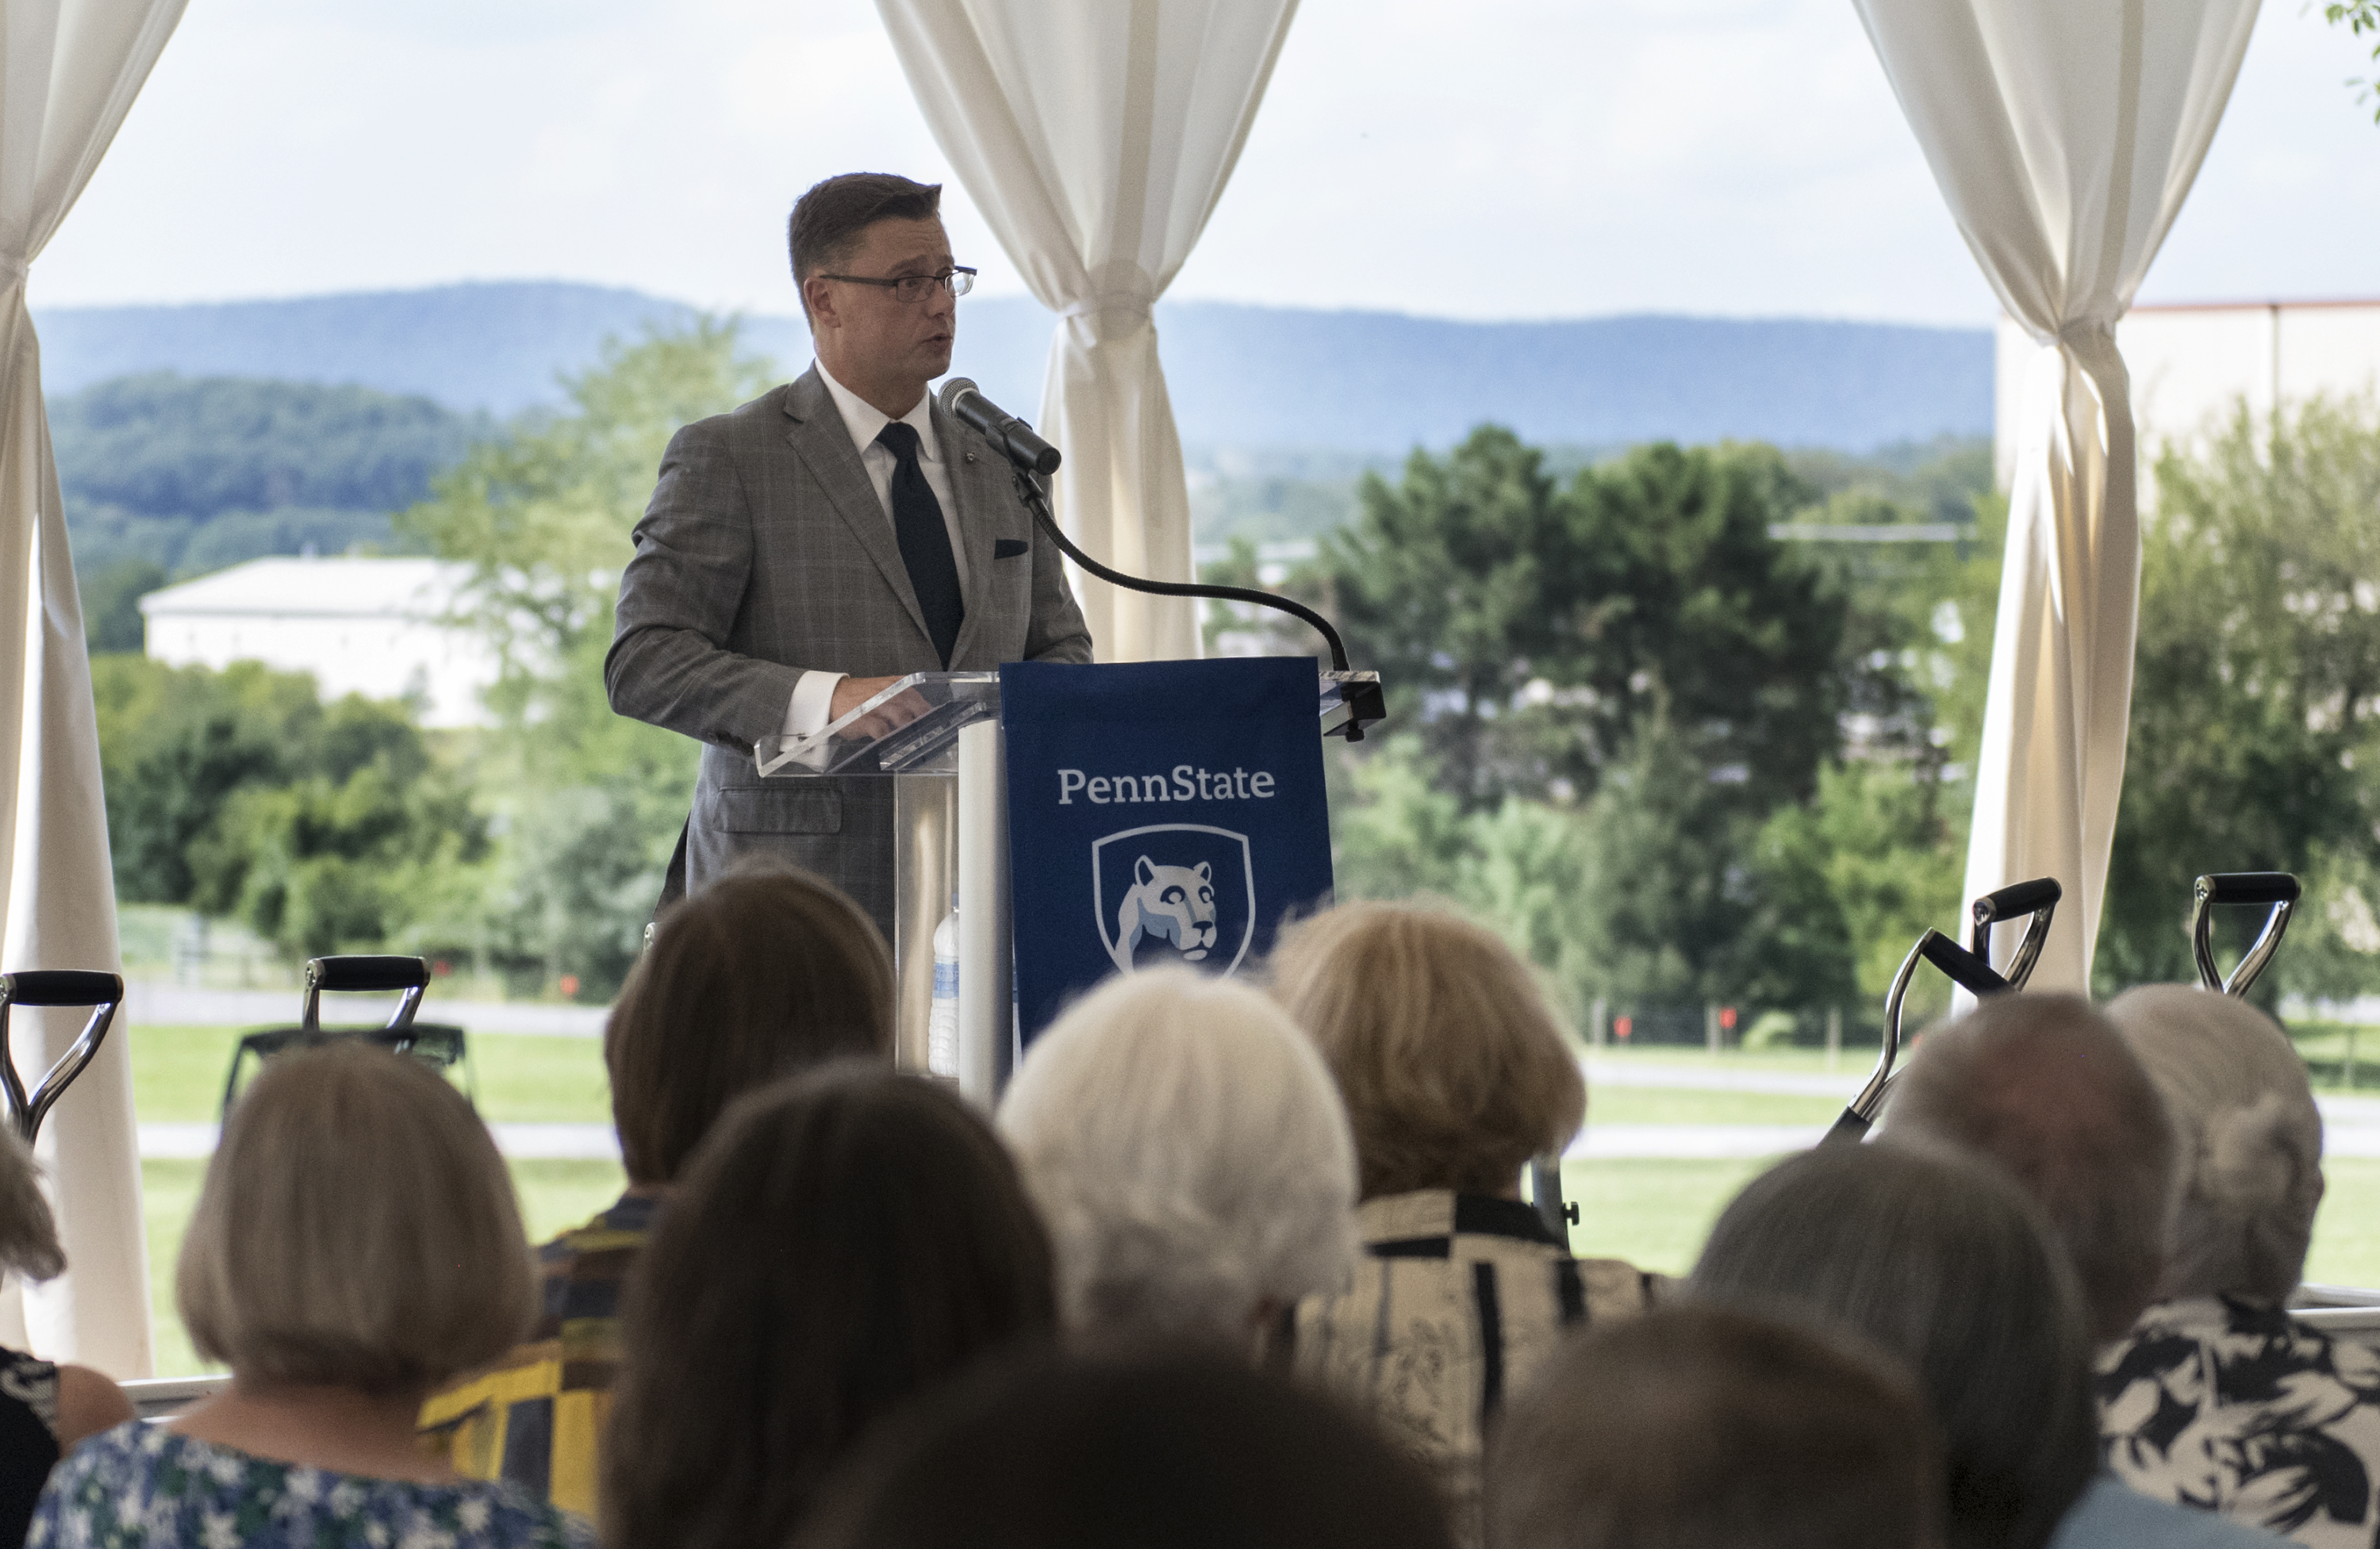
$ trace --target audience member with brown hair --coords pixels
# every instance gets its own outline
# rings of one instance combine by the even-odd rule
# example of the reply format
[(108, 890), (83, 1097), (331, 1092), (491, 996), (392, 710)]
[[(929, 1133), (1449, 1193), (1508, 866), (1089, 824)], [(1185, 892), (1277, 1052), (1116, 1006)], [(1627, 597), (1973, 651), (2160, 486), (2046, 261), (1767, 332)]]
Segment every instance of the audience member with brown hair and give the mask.
[(1574, 1054), (1528, 967), (1492, 932), (1439, 908), (1361, 902), (1333, 910), (1294, 927), (1273, 958), (1274, 993), (1318, 1045), (1347, 1105), (1362, 1182), (1357, 1230), (1369, 1252), (1347, 1291), (1307, 1298), (1281, 1326), (1275, 1355), (1375, 1412), (1391, 1437), (1429, 1468), (1452, 1503), (1459, 1537), (1477, 1542), (1480, 1452), (1501, 1394), (1516, 1390), (1550, 1357), (1564, 1328), (1639, 1313), (1652, 1298), (1657, 1279), (1619, 1260), (1578, 1260), (1519, 1193), (1521, 1169), (1534, 1155), (1562, 1150), (1580, 1126), (1585, 1094)]
[(37, 1514), (30, 1541), (51, 1545), (139, 1544), (147, 1549), (222, 1549), (223, 1544), (443, 1544), (458, 1549), (541, 1549), (592, 1542), (585, 1527), (509, 1484), (463, 1479), (417, 1447), (413, 1422), (426, 1391), (457, 1369), (494, 1358), (521, 1336), (535, 1311), (533, 1270), (505, 1167), (467, 1099), (419, 1062), (357, 1042), (274, 1058), (233, 1107), (187, 1232), (176, 1277), (176, 1303), (200, 1355), (230, 1366), (231, 1386), (160, 1429), (130, 1421), (87, 1442), (56, 1468)]
[(1252, 1354), (1262, 1328), (1305, 1295), (1342, 1287), (1354, 1261), (1354, 1156), (1342, 1105), (1319, 1054), (1272, 999), (1240, 981), (1168, 967), (1113, 977), (1075, 1004), (1033, 1043), (1001, 1103), (997, 1120), (1056, 1245), (1062, 1318), (1075, 1334), (1118, 1340), (1203, 1341)]
[(1052, 1336), (1056, 1311), (1049, 1241), (998, 1139), (971, 1108), (930, 1082), (854, 1062), (777, 1085), (739, 1101), (699, 1151), (631, 1276), (622, 1325), (624, 1368), (604, 1446), (603, 1538), (608, 1549), (726, 1549), (783, 1542), (804, 1514), (827, 1470), (874, 1421), (1000, 1347)]
[(598, 1447), (618, 1359), (617, 1300), (626, 1272), (651, 1231), (655, 1210), (721, 1113), (740, 1095), (837, 1058), (858, 1057), (890, 1063), (894, 995), (891, 956), (875, 926), (852, 901), (815, 876), (759, 863), (731, 874), (667, 912), (612, 1010), (603, 1042), (613, 1114), (630, 1188), (608, 1211), (542, 1247), (541, 1313), (528, 1343), (432, 1397), (420, 1417), (424, 1430), (467, 1476), (506, 1479), (587, 1517), (598, 1511)]
[(795, 1549), (1451, 1549), (1437, 1501), (1426, 1478), (1356, 1416), (1217, 1352), (1122, 1352), (1070, 1359), (1052, 1352), (999, 1363), (884, 1429), (834, 1482)]
[(1944, 1454), (1934, 1421), (1905, 1371), (1872, 1348), (1781, 1322), (1712, 1305), (1681, 1305), (1578, 1336), (1512, 1404), (1490, 1451), (1486, 1492), (1488, 1542), (1496, 1549), (1937, 1549), (1944, 1505)]
[[(36, 1501), (55, 1463), (81, 1441), (134, 1417), (123, 1391), (103, 1374), (82, 1365), (53, 1363), (18, 1351), (0, 1348), (0, 1549), (13, 1549), (23, 1541)], [(65, 1261), (51, 1209), (42, 1191), (36, 1163), (11, 1126), (0, 1125), (0, 1277), (11, 1274), (43, 1281), (64, 1272)]]
[(2219, 1512), (2317, 1549), (2380, 1543), (2380, 1354), (2358, 1339), (2337, 1337), (2287, 1310), (2301, 1277), (2324, 1184), (2323, 1126), (2302, 1060), (2279, 1025), (2246, 1001), (2177, 985), (2131, 989), (2107, 1006), (2107, 1014), (2156, 1087), (2175, 1125), (2180, 1158), (2172, 1256), (2156, 1301), (2124, 1338), (2101, 1352), (2097, 1373), (2103, 1441), (2111, 1469), (2136, 1491)]

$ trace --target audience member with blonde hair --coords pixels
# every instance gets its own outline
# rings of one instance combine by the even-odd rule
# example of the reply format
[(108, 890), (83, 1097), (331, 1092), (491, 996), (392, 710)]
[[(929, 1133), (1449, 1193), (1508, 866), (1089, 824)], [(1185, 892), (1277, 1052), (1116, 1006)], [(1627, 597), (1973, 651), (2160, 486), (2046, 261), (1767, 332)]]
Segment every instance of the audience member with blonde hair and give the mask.
[(833, 1059), (856, 1057), (890, 1065), (894, 986), (890, 954), (873, 923), (850, 899), (819, 877), (762, 861), (729, 874), (667, 912), (608, 1017), (603, 1047), (628, 1190), (611, 1208), (541, 1248), (541, 1313), (528, 1340), (489, 1368), (466, 1374), (425, 1403), (421, 1427), (463, 1474), (504, 1479), (583, 1516), (598, 1514), (599, 1442), (618, 1363), (618, 1296), (653, 1224), (654, 1212), (722, 1110), (742, 1095)]
[(1657, 1279), (1619, 1260), (1578, 1260), (1520, 1194), (1520, 1173), (1530, 1157), (1566, 1147), (1584, 1117), (1585, 1089), (1574, 1054), (1528, 967), (1493, 933), (1440, 908), (1358, 902), (1296, 926), (1274, 955), (1274, 994), (1319, 1047), (1349, 1109), (1362, 1182), (1357, 1230), (1368, 1251), (1350, 1289), (1306, 1298), (1278, 1327), (1273, 1356), (1371, 1410), (1392, 1437), (1429, 1469), (1450, 1500), (1459, 1538), (1478, 1541), (1480, 1451), (1502, 1394), (1518, 1389), (1551, 1357), (1565, 1328), (1640, 1313), (1653, 1299)]
[(609, 1549), (727, 1549), (783, 1543), (808, 1510), (822, 1480), (867, 1429), (994, 1350), (1053, 1339), (1056, 1317), (1050, 1242), (999, 1140), (974, 1108), (931, 1082), (855, 1060), (751, 1094), (733, 1107), (700, 1149), (631, 1278), (623, 1327), (625, 1364), (604, 1449), (603, 1539)]
[[(55, 1463), (84, 1439), (133, 1418), (133, 1410), (120, 1389), (104, 1375), (85, 1366), (54, 1363), (0, 1347), (0, 1549), (11, 1549), (23, 1541), (36, 1502)], [(47, 1280), (65, 1270), (65, 1259), (32, 1156), (10, 1127), (0, 1125), (0, 1276), (14, 1274), (31, 1280)]]
[(1580, 1335), (1512, 1404), (1489, 1452), (1488, 1542), (1500, 1549), (1939, 1549), (1945, 1489), (1943, 1450), (1936, 1423), (1905, 1369), (1868, 1345), (1734, 1310), (1690, 1302)]
[(507, 1484), (466, 1480), (416, 1447), (413, 1421), (425, 1392), (455, 1371), (494, 1358), (521, 1336), (535, 1311), (533, 1271), (506, 1171), (491, 1137), (462, 1095), (419, 1062), (359, 1042), (283, 1055), (269, 1062), (232, 1109), (187, 1232), (176, 1276), (176, 1303), (200, 1355), (230, 1367), (230, 1387), (158, 1429), (130, 1422), (87, 1442), (55, 1470), (31, 1530), (36, 1543), (220, 1549), (225, 1545), (445, 1543), (455, 1549), (539, 1549), (592, 1542), (585, 1526)]
[(2180, 1166), (2171, 1257), (2160, 1294), (2127, 1337), (2101, 1352), (2097, 1380), (2107, 1462), (2135, 1491), (2215, 1509), (2319, 1549), (2369, 1549), (2380, 1533), (2380, 1355), (2362, 1343), (2334, 1339), (2285, 1310), (2299, 1282), (2323, 1190), (2322, 1124), (2301, 1060), (2278, 1025), (2243, 1000), (2176, 985), (2135, 988), (2106, 1010), (2156, 1088), (2175, 1126)]
[(1264, 993), (1233, 980), (1168, 968), (1115, 976), (1076, 1003), (1031, 1045), (1001, 1104), (997, 1119), (1054, 1240), (1062, 1318), (1071, 1330), (1102, 1337), (1206, 1341), (1251, 1351), (1259, 1329), (1303, 1296), (1343, 1286), (1354, 1260), (1354, 1156), (1340, 1098), (1315, 1047)]

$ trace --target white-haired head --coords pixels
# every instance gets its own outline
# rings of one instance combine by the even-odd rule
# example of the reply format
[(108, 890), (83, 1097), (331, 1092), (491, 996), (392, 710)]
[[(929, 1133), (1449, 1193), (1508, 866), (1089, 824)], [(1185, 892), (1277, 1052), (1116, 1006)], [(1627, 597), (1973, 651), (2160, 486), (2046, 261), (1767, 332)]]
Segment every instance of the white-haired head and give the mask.
[(1343, 1107), (1322, 1057), (1277, 1005), (1255, 987), (1180, 968), (1117, 976), (1075, 1004), (1033, 1044), (1001, 1104), (997, 1122), (1053, 1236), (1062, 1313), (1070, 1326), (1087, 1331), (1246, 1341), (1262, 1310), (1343, 1286), (1354, 1258), (1355, 1157)]
[(2165, 1289), (2168, 1297), (2222, 1293), (2278, 1303), (2299, 1284), (2324, 1183), (2321, 1168), (2322, 1124), (2301, 1060), (2280, 1028), (2257, 1009), (2228, 996), (2171, 985), (2137, 987), (2113, 1000), (2106, 1010), (2158, 1091), (2176, 1130), (2179, 1192), (2172, 1256)]

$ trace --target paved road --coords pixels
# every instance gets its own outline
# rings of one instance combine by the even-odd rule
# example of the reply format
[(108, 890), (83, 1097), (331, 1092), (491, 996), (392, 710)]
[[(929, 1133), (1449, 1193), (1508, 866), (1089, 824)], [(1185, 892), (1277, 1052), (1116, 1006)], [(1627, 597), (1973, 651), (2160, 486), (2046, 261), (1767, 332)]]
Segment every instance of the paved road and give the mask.
[[(500, 1123), (491, 1126), (501, 1153), (512, 1159), (618, 1160), (620, 1152), (612, 1126), (599, 1123)], [(217, 1127), (211, 1122), (142, 1122), (137, 1126), (140, 1153), (143, 1159), (202, 1159), (212, 1155), (217, 1144)]]

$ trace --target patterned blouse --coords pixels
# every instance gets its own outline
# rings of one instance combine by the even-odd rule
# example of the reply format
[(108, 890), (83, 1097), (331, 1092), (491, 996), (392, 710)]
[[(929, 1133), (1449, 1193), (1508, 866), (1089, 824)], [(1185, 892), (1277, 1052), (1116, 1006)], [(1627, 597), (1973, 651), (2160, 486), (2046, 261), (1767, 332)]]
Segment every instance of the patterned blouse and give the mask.
[(626, 1276), (651, 1232), (660, 1201), (632, 1193), (582, 1227), (566, 1232), (540, 1249), (542, 1311), (528, 1340), (488, 1367), (460, 1376), (426, 1399), (418, 1423), (426, 1444), (446, 1456), (457, 1474), (468, 1479), (508, 1481), (531, 1495), (593, 1520), (599, 1516), (600, 1446), (619, 1364), (619, 1305)]
[(469, 1481), (427, 1483), (352, 1475), (271, 1461), (134, 1420), (86, 1441), (54, 1470), (26, 1541), (29, 1549), (593, 1549), (594, 1534), (587, 1525), (506, 1485)]
[(2102, 1350), (2097, 1372), (2103, 1449), (2109, 1468), (2130, 1486), (2152, 1496), (2218, 1511), (2317, 1549), (2372, 1549), (2380, 1537), (2380, 1349), (2351, 1340), (2333, 1339), (2279, 1309), (2216, 1296), (2153, 1305), (2126, 1338)]
[(1376, 1416), (1390, 1436), (1433, 1474), (1449, 1502), (1457, 1543), (1477, 1546), (1484, 1534), (1480, 1476), (1485, 1437), (1506, 1396), (1526, 1383), (1550, 1357), (1564, 1331), (1575, 1325), (1644, 1312), (1665, 1281), (1617, 1260), (1574, 1260), (1526, 1204), (1441, 1190), (1376, 1198), (1359, 1206), (1358, 1226), (1368, 1253), (1346, 1294), (1305, 1299), (1283, 1320), (1272, 1341), (1271, 1359), (1303, 1377), (1336, 1390)]

